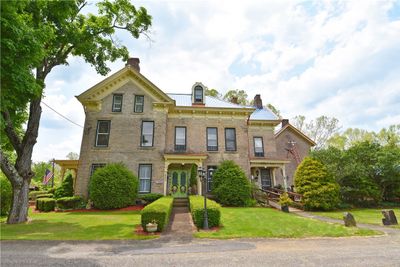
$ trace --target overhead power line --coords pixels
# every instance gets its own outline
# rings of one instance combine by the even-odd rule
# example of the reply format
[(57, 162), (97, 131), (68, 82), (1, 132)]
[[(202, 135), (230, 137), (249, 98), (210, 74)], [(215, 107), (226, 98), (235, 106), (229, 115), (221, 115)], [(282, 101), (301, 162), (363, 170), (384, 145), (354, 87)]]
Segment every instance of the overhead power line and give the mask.
[(57, 111), (44, 102), (42, 100), (41, 104), (42, 103), (54, 112), (60, 116), (73, 124), (82, 128), (84, 127), (82, 126), (68, 118)]

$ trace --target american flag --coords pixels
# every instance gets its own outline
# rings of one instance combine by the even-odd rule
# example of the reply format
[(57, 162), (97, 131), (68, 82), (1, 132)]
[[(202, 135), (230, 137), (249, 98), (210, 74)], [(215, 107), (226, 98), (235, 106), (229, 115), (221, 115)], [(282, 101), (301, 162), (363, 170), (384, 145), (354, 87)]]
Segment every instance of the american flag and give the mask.
[(45, 172), (45, 173), (43, 177), (43, 184), (47, 184), (51, 178), (52, 178), (53, 174), (50, 170), (46, 169)]

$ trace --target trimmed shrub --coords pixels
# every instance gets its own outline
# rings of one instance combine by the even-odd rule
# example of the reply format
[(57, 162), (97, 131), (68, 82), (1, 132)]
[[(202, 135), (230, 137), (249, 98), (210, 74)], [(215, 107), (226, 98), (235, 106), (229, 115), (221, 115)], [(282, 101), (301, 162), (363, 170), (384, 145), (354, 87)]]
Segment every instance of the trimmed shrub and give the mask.
[[(200, 196), (191, 196), (189, 197), (190, 205), (190, 209), (194, 224), (199, 228), (203, 228), (204, 222), (204, 197)], [(207, 199), (207, 203), (208, 223), (209, 227), (219, 226), (220, 224), (221, 210), (220, 212), (221, 206), (213, 200)]]
[(55, 196), (53, 194), (47, 193), (45, 194), (40, 194), (36, 196), (36, 200), (42, 198), (52, 198)]
[(56, 200), (56, 205), (58, 209), (64, 210), (73, 209), (82, 208), (84, 203), (83, 200), (83, 198), (79, 196), (74, 196), (72, 197), (66, 197), (60, 198)]
[(11, 184), (7, 178), (5, 176), (1, 175), (0, 178), (0, 202), (1, 210), (0, 215), (2, 215), (3, 216), (8, 214), (10, 210), (12, 202), (12, 188)]
[(55, 192), (54, 193), (55, 198), (70, 197), (72, 197), (74, 193), (73, 190), (73, 179), (72, 174), (68, 174), (64, 180), (63, 181), (60, 187), (56, 188)]
[(35, 201), (37, 196), (37, 195), (41, 195), (46, 194), (49, 192), (47, 191), (33, 191), (29, 192), (29, 200)]
[(163, 231), (169, 223), (170, 217), (172, 211), (173, 203), (173, 198), (169, 196), (165, 196), (146, 206), (141, 212), (141, 224), (144, 230), (146, 228), (146, 224), (149, 223), (155, 222), (158, 224), (157, 231)]
[(190, 181), (189, 185), (191, 189), (190, 194), (194, 195), (197, 194), (197, 166), (193, 164), (191, 168), (190, 177)]
[(93, 201), (94, 207), (101, 209), (123, 208), (134, 203), (138, 193), (138, 178), (121, 163), (116, 163), (112, 164), (108, 164), (104, 167), (97, 170), (96, 171), (91, 178), (89, 188), (90, 199)]
[(47, 193), (49, 193), (54, 194), (57, 188), (55, 187), (53, 187), (49, 189), (48, 188)]
[(164, 196), (163, 194), (155, 193), (150, 193), (146, 194), (143, 194), (138, 196), (138, 199), (145, 201), (148, 205), (149, 204)]
[(54, 211), (56, 203), (56, 200), (51, 198), (41, 198), (37, 200), (37, 206), (36, 208), (41, 211), (45, 212)]
[(213, 183), (213, 187), (212, 192), (215, 197), (217, 201), (223, 205), (230, 206), (245, 206), (249, 205), (251, 197), (251, 185), (244, 172), (237, 164), (232, 161), (224, 161), (219, 165), (212, 178)]
[(339, 185), (335, 180), (328, 172), (326, 167), (320, 162), (309, 157), (306, 157), (298, 167), (295, 173), (295, 185), (297, 193), (303, 194), (302, 200), (304, 204), (304, 208), (308, 210), (331, 210), (335, 208), (339, 205)]

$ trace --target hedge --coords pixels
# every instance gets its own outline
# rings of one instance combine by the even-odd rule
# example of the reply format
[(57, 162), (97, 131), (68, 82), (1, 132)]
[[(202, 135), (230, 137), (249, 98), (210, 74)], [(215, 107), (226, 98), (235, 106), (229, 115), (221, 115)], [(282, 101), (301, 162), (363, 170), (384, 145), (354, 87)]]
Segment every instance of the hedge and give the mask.
[(55, 198), (72, 197), (74, 193), (73, 186), (73, 179), (72, 174), (68, 174), (66, 178), (63, 181), (60, 187), (56, 188), (54, 192)]
[(50, 193), (46, 193), (44, 194), (40, 194), (36, 195), (36, 200), (42, 198), (53, 198), (54, 196), (54, 195)]
[(169, 223), (171, 213), (173, 205), (173, 198), (169, 196), (165, 196), (167, 197), (163, 197), (148, 205), (141, 211), (141, 224), (144, 230), (147, 223), (152, 223), (153, 221), (157, 222), (158, 226), (157, 231), (163, 231)]
[(46, 212), (50, 211), (54, 211), (55, 208), (56, 200), (51, 198), (41, 198), (36, 201), (36, 209)]
[[(194, 224), (199, 228), (203, 228), (204, 222), (204, 197), (200, 196), (191, 196), (189, 197), (190, 205), (190, 209), (192, 216)], [(221, 207), (219, 204), (212, 200), (207, 199), (208, 224), (209, 227), (219, 226), (220, 224), (221, 210), (220, 212)]]
[(81, 208), (83, 205), (83, 198), (79, 196), (75, 196), (71, 197), (66, 197), (60, 198), (56, 200), (56, 204), (57, 208), (62, 210), (75, 209)]
[(36, 200), (36, 196), (39, 195), (46, 194), (49, 192), (47, 191), (31, 191), (29, 194), (29, 200), (34, 200), (32, 201)]
[(148, 203), (146, 204), (149, 204), (157, 200), (162, 197), (163, 197), (163, 194), (155, 193), (150, 193), (146, 194), (143, 194), (138, 196), (138, 199), (142, 200), (146, 202)]
[(8, 214), (10, 210), (12, 202), (12, 197), (13, 195), (12, 188), (11, 184), (7, 178), (1, 174), (0, 175), (0, 207), (1, 205), (0, 215), (4, 216)]

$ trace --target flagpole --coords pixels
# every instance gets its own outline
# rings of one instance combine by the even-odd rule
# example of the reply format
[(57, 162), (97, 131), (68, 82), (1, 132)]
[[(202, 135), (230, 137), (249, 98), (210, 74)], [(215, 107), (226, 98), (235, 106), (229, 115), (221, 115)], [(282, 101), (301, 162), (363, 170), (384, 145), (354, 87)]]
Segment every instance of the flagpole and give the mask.
[(54, 170), (55, 158), (53, 158), (52, 163), (52, 187), (54, 187)]

